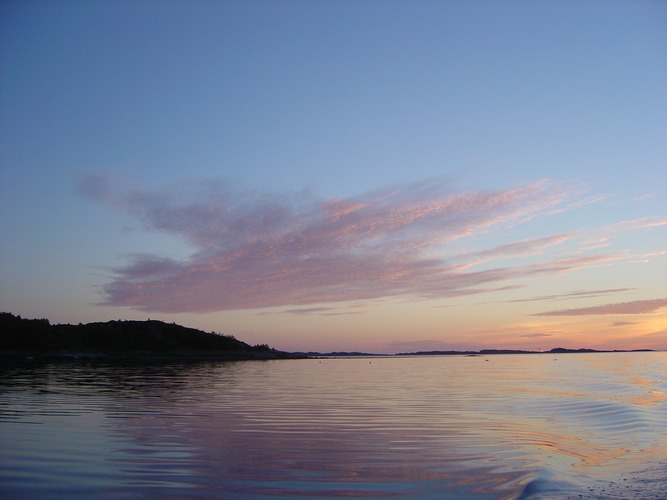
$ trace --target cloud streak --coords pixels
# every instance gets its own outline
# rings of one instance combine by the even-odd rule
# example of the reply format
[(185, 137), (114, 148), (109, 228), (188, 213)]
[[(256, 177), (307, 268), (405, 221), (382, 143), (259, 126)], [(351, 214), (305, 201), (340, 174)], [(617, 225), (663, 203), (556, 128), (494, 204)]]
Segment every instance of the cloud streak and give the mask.
[[(448, 263), (446, 248), (452, 241), (482, 232), (511, 226), (576, 205), (578, 193), (546, 181), (503, 191), (447, 193), (438, 182), (427, 182), (371, 193), (352, 199), (319, 200), (307, 192), (281, 196), (233, 190), (219, 182), (193, 188), (176, 187), (160, 190), (120, 189), (103, 176), (89, 176), (81, 180), (80, 193), (138, 220), (143, 230), (170, 234), (185, 239), (194, 249), (189, 258), (178, 260), (148, 254), (132, 255), (127, 265), (114, 269), (114, 278), (103, 287), (104, 304), (161, 312), (207, 312), (295, 305), (299, 306), (394, 297), (413, 298), (442, 298), (486, 292), (507, 281), (543, 275), (550, 275), (599, 264), (615, 257), (590, 255), (511, 267), (499, 267), (473, 271)], [(572, 238), (573, 234), (559, 234), (504, 245), (470, 256), (486, 261), (506, 255), (534, 254)]]
[(612, 328), (613, 327), (632, 326), (631, 325), (643, 324), (641, 322), (623, 321), (616, 321), (611, 324)]
[(501, 245), (485, 250), (463, 254), (452, 257), (453, 260), (465, 260), (469, 261), (462, 267), (472, 267), (491, 260), (513, 258), (539, 254), (546, 249), (559, 245), (576, 237), (576, 233), (560, 234), (528, 239)]
[(612, 294), (628, 292), (637, 290), (634, 288), (616, 288), (614, 289), (582, 290), (559, 294), (548, 295), (505, 301), (509, 303), (520, 302), (545, 301), (552, 301), (570, 299), (592, 298)]
[[(643, 300), (619, 303), (609, 304), (598, 306), (550, 311), (533, 314), (533, 316), (569, 316), (592, 315), (628, 315), (652, 313), (662, 308), (667, 307), (667, 297), (661, 299)], [(626, 324), (628, 323), (618, 323), (615, 325)]]

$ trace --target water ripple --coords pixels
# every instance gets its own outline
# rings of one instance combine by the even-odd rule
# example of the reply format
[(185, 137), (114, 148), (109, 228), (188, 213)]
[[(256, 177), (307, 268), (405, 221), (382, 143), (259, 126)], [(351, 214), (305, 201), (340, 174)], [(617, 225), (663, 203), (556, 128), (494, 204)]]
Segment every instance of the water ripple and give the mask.
[(1, 496), (29, 496), (35, 498), (70, 498), (78, 496), (182, 496), (240, 498), (310, 497), (323, 498), (580, 498), (622, 498), (629, 491), (634, 498), (654, 498), (666, 488), (664, 458), (667, 445), (667, 356), (663, 353), (560, 355), (557, 364), (548, 356), (495, 356), (490, 360), (459, 357), (315, 360), (144, 365), (64, 364), (5, 367), (0, 374), (0, 432), (6, 452), (0, 457)]

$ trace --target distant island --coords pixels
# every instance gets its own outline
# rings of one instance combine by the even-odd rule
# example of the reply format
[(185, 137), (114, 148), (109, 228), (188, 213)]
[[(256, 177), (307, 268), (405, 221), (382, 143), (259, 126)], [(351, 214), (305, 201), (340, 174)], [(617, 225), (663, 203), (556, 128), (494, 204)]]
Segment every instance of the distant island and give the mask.
[(593, 353), (616, 352), (651, 352), (651, 349), (623, 350), (598, 350), (587, 348), (574, 349), (558, 347), (547, 351), (514, 350), (512, 349), (485, 349), (477, 351), (422, 351), (407, 353), (399, 353), (395, 356), (410, 356), (425, 355), (429, 356), (440, 355), (484, 355), (507, 354), (534, 354), (549, 353), (553, 354), (566, 353)]
[(207, 332), (157, 320), (137, 321), (114, 321), (74, 325), (68, 324), (52, 324), (46, 319), (25, 319), (10, 313), (0, 313), (0, 357), (6, 359), (205, 359), (228, 360), (291, 359), (306, 357), (274, 349), (265, 344), (252, 346), (237, 339), (233, 336)]
[(295, 354), (297, 354), (309, 357), (331, 357), (335, 358), (360, 357), (389, 357), (412, 356), (482, 356), (502, 354), (545, 354), (549, 353), (553, 354), (566, 353), (594, 353), (617, 352), (653, 352), (653, 349), (617, 350), (598, 350), (586, 348), (575, 349), (563, 348), (559, 347), (546, 351), (515, 350), (513, 349), (485, 349), (477, 351), (469, 350), (460, 351), (456, 350), (445, 350), (408, 352), (393, 354), (381, 354), (358, 352), (330, 352), (326, 353), (316, 352), (300, 352)]

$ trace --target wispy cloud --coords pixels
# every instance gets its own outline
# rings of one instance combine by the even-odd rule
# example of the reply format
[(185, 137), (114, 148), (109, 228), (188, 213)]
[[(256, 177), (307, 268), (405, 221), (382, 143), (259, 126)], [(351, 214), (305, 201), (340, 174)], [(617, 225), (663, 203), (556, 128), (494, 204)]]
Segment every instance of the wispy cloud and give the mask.
[(416, 340), (412, 341), (395, 341), (389, 342), (384, 345), (382, 350), (388, 353), (438, 351), (458, 350), (467, 349), (466, 347), (462, 348), (460, 345), (446, 342), (439, 340)]
[[(413, 298), (442, 298), (486, 292), (506, 285), (506, 281), (560, 273), (601, 264), (617, 257), (610, 255), (587, 255), (524, 265), (471, 271), (448, 263), (445, 244), (480, 232), (507, 227), (577, 205), (578, 192), (547, 181), (500, 191), (450, 193), (438, 182), (427, 182), (370, 193), (353, 199), (319, 200), (306, 191), (279, 196), (232, 189), (222, 183), (209, 183), (204, 187), (173, 187), (161, 190), (120, 189), (103, 176), (96, 175), (82, 179), (80, 189), (84, 195), (138, 220), (143, 230), (166, 233), (185, 239), (194, 250), (188, 258), (179, 260), (146, 254), (130, 256), (128, 264), (114, 270), (114, 279), (103, 287), (106, 304), (163, 312), (200, 312), (285, 306), (300, 306), (396, 297)], [(572, 238), (573, 234), (558, 234), (503, 245), (475, 254), (487, 261), (500, 256), (534, 253)]]
[(589, 290), (581, 290), (565, 293), (532, 297), (523, 299), (517, 299), (506, 301), (511, 303), (516, 302), (549, 301), (570, 299), (589, 298), (597, 297), (611, 294), (622, 293), (636, 290), (636, 288), (617, 288), (613, 289)]
[(641, 322), (621, 321), (616, 321), (612, 323), (611, 326), (615, 327), (628, 326), (633, 325), (642, 324)]
[(645, 217), (645, 218), (623, 221), (614, 224), (608, 229), (612, 232), (623, 233), (630, 231), (634, 231), (650, 229), (663, 226), (667, 226), (667, 217)]
[(321, 307), (314, 307), (312, 308), (302, 308), (292, 309), (281, 311), (282, 314), (311, 315), (314, 314), (329, 314), (333, 311), (337, 311), (337, 308)]
[(463, 254), (451, 257), (454, 259), (472, 259), (473, 262), (467, 266), (476, 265), (485, 261), (501, 258), (515, 257), (539, 254), (545, 249), (555, 246), (572, 239), (576, 237), (576, 233), (570, 233), (568, 234), (560, 234), (523, 240), (497, 246), (491, 249)]
[(528, 334), (520, 335), (520, 337), (527, 338), (539, 338), (552, 337), (553, 335), (554, 334), (544, 333), (532, 333)]
[(365, 308), (371, 307), (372, 304), (348, 304), (341, 306), (327, 306), (309, 307), (289, 309), (276, 312), (279, 314), (310, 315), (332, 316), (345, 315), (356, 315), (363, 314)]
[[(658, 228), (664, 228), (667, 224), (667, 217), (662, 216), (648, 217), (617, 222), (604, 227), (593, 230), (582, 240), (582, 250), (592, 250), (605, 247), (610, 244), (613, 239), (626, 234), (641, 231), (652, 230)], [(645, 253), (645, 260), (651, 257), (662, 254), (660, 249), (659, 251)]]
[(619, 303), (609, 304), (598, 306), (550, 311), (534, 314), (532, 316), (568, 316), (591, 315), (626, 315), (651, 313), (667, 306), (667, 297), (661, 299), (643, 300)]

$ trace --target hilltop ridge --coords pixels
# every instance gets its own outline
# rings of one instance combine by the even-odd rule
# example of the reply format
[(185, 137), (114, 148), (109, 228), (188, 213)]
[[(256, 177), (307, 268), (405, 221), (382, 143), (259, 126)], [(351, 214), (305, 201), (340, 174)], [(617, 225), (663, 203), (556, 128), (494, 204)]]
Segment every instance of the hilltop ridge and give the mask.
[(197, 358), (236, 359), (270, 359), (303, 357), (274, 349), (265, 344), (252, 346), (229, 335), (210, 333), (176, 324), (153, 320), (142, 321), (122, 320), (73, 325), (69, 324), (52, 324), (46, 319), (25, 319), (6, 312), (0, 314), (0, 353), (5, 357), (32, 358)]

